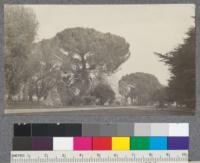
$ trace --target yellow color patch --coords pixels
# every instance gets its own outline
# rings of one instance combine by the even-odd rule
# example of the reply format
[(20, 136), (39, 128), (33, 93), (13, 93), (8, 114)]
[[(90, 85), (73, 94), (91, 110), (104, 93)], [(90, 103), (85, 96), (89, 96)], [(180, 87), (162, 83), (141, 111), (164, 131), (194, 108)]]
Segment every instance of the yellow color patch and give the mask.
[(112, 137), (112, 150), (130, 150), (130, 137)]

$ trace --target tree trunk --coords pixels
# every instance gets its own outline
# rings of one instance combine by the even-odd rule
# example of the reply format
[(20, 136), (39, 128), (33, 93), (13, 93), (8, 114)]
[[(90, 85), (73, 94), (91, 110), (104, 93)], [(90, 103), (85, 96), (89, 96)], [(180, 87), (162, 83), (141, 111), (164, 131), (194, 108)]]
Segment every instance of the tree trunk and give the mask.
[(134, 99), (135, 98), (131, 97), (131, 105), (134, 105)]
[(8, 95), (7, 101), (8, 100), (9, 101), (13, 101), (12, 96), (9, 92)]
[(100, 105), (104, 105), (104, 101), (103, 98), (100, 98)]
[(32, 94), (30, 92), (29, 95), (29, 102), (33, 102)]
[(84, 54), (79, 56), (81, 56), (81, 62), (82, 66), (81, 75), (83, 85), (82, 86), (80, 94), (81, 95), (87, 94), (85, 93), (87, 92), (89, 87), (87, 86), (89, 86), (89, 82), (87, 69), (86, 66), (86, 61), (84, 57), (86, 55)]
[(81, 55), (81, 59), (82, 69), (82, 73), (81, 71), (82, 75), (81, 73), (83, 79), (86, 80), (88, 79), (88, 75), (86, 67), (86, 62), (84, 56), (86, 55), (82, 54), (84, 55)]
[(128, 98), (129, 97), (125, 96), (125, 105), (128, 105)]
[[(28, 91), (28, 95), (29, 99), (28, 97), (29, 102), (33, 102), (33, 92), (32, 88), (28, 88), (30, 89)], [(32, 85), (30, 86), (32, 87)]]

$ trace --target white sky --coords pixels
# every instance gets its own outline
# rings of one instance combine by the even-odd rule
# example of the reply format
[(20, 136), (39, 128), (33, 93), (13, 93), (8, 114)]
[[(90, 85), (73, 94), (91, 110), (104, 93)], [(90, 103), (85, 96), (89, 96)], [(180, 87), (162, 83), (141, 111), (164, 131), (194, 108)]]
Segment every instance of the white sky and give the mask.
[(192, 18), (195, 14), (195, 6), (191, 4), (173, 4), (169, 5), (25, 5), (32, 8), (35, 12), (39, 22), (38, 40), (54, 37), (56, 33), (68, 28), (75, 27), (90, 27), (102, 32), (109, 32), (124, 37), (130, 45), (131, 57), (126, 62), (122, 64), (118, 72), (111, 77), (118, 81), (123, 75), (135, 72), (144, 72), (153, 74), (158, 78), (161, 83), (166, 85), (170, 75), (167, 66), (160, 62), (158, 57), (153, 54), (153, 52), (158, 52), (165, 53), (171, 50), (182, 42), (183, 38), (187, 36), (184, 34), (188, 31), (189, 27), (194, 26), (194, 19)]

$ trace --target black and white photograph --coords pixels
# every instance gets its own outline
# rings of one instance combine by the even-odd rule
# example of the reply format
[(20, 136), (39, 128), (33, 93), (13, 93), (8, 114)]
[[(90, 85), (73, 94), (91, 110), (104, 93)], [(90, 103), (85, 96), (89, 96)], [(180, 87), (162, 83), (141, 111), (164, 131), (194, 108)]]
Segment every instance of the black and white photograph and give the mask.
[(164, 115), (195, 115), (196, 93), (196, 82), (195, 76), (196, 72), (195, 61), (196, 52), (195, 9), (195, 4), (145, 4), (141, 5), (137, 4), (115, 5), (47, 5), (40, 5), (36, 4), (28, 5), (4, 4), (4, 54), (5, 94), (4, 98), (5, 104), (5, 114), (36, 114), (40, 113), (92, 115), (134, 115), (139, 116)]

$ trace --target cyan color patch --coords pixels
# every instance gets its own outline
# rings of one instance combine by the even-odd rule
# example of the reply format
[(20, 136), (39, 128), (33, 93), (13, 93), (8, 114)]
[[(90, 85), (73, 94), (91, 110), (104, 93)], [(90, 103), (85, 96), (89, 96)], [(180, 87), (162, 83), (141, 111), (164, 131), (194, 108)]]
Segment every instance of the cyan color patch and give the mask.
[(167, 137), (150, 137), (150, 150), (167, 150)]

